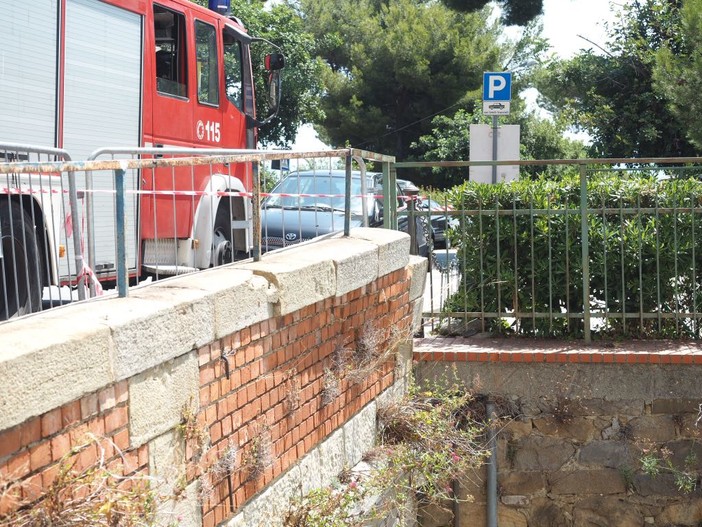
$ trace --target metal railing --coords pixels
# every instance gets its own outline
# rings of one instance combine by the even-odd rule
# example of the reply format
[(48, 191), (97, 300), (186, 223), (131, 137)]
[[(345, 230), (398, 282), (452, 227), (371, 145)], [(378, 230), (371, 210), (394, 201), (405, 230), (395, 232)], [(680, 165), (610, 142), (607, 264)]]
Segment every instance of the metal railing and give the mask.
[[(261, 221), (261, 200), (268, 195), (262, 189), (260, 165), (282, 159), (297, 169), (310, 168), (327, 173), (334, 162), (342, 168), (343, 191), (333, 196), (344, 199), (343, 221), (332, 230), (350, 231), (353, 169), (363, 172), (367, 162), (373, 162), (378, 170), (374, 181), (389, 189), (391, 157), (354, 149), (312, 152), (145, 148), (107, 148), (94, 152), (87, 161), (73, 162), (67, 152), (19, 145), (0, 145), (0, 176), (6, 185), (0, 189), (0, 262), (2, 269), (0, 321), (56, 305), (103, 294), (103, 286), (115, 287), (118, 295), (127, 296), (129, 287), (146, 277), (162, 278), (249, 258), (260, 259), (262, 254)], [(378, 188), (360, 190), (382, 204), (384, 226), (391, 227), (395, 212), (395, 192), (377, 194)]]
[[(702, 251), (696, 247), (702, 224), (702, 158), (679, 158), (675, 159), (627, 159), (532, 161), (503, 161), (497, 165), (539, 165), (569, 167), (573, 175), (535, 182), (524, 181), (496, 186), (469, 184), (452, 200), (455, 210), (444, 212), (459, 222), (452, 235), (455, 247), (434, 252), (430, 289), (435, 292), (425, 303), (425, 317), (443, 327), (460, 320), (459, 332), (493, 331), (535, 336), (578, 336), (589, 342), (595, 336), (700, 338), (702, 314)], [(450, 162), (446, 163), (396, 163), (396, 169), (485, 165), (493, 163)], [(421, 178), (413, 177), (421, 187)]]

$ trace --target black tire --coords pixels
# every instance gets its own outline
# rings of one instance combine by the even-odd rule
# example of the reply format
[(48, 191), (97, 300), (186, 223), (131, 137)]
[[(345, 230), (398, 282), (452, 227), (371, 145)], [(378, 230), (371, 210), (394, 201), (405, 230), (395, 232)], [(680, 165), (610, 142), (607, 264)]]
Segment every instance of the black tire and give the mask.
[(0, 203), (0, 239), (2, 254), (0, 261), (0, 320), (6, 320), (13, 317), (31, 313), (41, 309), (41, 289), (39, 253), (36, 235), (31, 216), (17, 203), (2, 199)]
[(231, 223), (230, 205), (228, 198), (223, 198), (219, 205), (216, 213), (213, 231), (213, 256), (212, 261), (213, 267), (233, 262), (233, 249)]

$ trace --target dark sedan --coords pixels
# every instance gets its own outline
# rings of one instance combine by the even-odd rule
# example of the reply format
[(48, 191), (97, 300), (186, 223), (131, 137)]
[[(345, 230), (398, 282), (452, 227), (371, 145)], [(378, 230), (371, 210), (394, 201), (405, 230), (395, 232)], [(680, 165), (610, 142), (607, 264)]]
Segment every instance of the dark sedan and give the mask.
[[(268, 251), (299, 243), (326, 234), (343, 230), (345, 209), (345, 170), (333, 170), (331, 171), (310, 171), (294, 173), (281, 180), (262, 203), (262, 251)], [(366, 221), (364, 226), (364, 199), (360, 172), (353, 172), (351, 184), (351, 227), (367, 226), (374, 227), (382, 224), (381, 206), (374, 194), (377, 190), (373, 186), (378, 174), (367, 172), (365, 194), (365, 213)]]

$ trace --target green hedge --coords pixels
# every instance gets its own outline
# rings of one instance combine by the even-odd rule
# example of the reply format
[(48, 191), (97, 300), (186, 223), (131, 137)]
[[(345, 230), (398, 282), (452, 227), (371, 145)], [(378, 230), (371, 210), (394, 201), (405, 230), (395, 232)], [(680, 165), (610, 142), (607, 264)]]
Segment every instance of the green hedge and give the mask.
[[(582, 234), (579, 175), (567, 175), (559, 180), (525, 180), (507, 184), (487, 185), (468, 182), (452, 191), (451, 202), (456, 210), (473, 211), (462, 214), (458, 232), (453, 234), (463, 275), (460, 290), (445, 307), (449, 311), (476, 311), (501, 313), (491, 322), (492, 328), (539, 336), (580, 335), (583, 329), (583, 320), (559, 316), (564, 312), (583, 314)], [(690, 313), (702, 310), (702, 225), (702, 182), (690, 178), (659, 181), (637, 172), (609, 171), (589, 173), (587, 185), (587, 219), (589, 242), (590, 310), (608, 312), (607, 322), (592, 328), (596, 332), (637, 336), (699, 336), (698, 322)], [(507, 325), (515, 310), (528, 314), (515, 324)], [(553, 315), (540, 318), (532, 313), (549, 313)], [(621, 313), (634, 314), (635, 318), (623, 318)], [(655, 318), (642, 317), (641, 313), (654, 314)], [(678, 314), (677, 318), (665, 318), (669, 313)]]

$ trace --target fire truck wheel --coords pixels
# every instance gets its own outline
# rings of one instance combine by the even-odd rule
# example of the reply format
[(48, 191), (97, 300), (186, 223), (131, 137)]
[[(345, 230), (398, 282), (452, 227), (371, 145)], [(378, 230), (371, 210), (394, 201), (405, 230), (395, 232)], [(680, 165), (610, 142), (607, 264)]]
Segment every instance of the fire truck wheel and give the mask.
[(217, 210), (214, 227), (213, 236), (213, 265), (217, 266), (233, 262), (232, 234), (230, 226), (231, 224), (229, 204), (226, 200), (222, 200)]
[(0, 269), (0, 320), (5, 320), (12, 317), (30, 313), (39, 310), (41, 305), (41, 291), (37, 240), (31, 216), (17, 203), (0, 200), (0, 234), (1, 238)]

